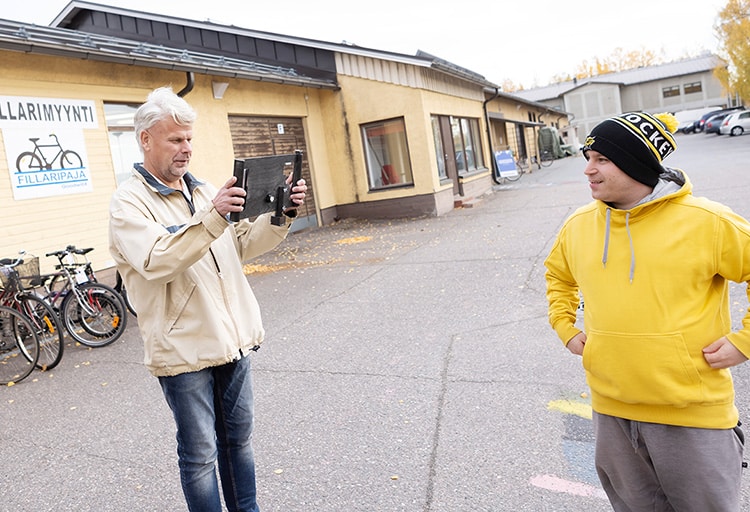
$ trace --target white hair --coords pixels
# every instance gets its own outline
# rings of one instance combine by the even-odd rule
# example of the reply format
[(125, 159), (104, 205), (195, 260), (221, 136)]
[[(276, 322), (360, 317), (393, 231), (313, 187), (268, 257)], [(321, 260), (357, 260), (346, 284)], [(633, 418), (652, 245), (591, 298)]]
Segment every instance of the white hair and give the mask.
[(184, 126), (188, 126), (193, 124), (197, 118), (197, 114), (191, 106), (182, 98), (173, 92), (171, 86), (157, 88), (148, 95), (146, 102), (141, 105), (137, 110), (134, 116), (135, 135), (140, 147), (141, 133), (146, 130), (152, 127), (157, 123), (170, 117), (179, 125)]

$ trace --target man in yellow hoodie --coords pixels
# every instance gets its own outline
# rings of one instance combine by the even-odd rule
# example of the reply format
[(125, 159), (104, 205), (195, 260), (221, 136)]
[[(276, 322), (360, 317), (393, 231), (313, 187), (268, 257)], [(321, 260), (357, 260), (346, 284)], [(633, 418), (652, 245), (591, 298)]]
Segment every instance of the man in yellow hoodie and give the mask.
[[(721, 204), (692, 195), (692, 184), (683, 171), (664, 167), (661, 162), (677, 148), (672, 133), (678, 124), (673, 116), (632, 112), (608, 119), (595, 126), (582, 148), (587, 161), (585, 171), (594, 201), (573, 213), (563, 225), (545, 262), (550, 324), (571, 353), (581, 355), (591, 393), (596, 447), (595, 463), (599, 478), (615, 511), (739, 512), (744, 438), (739, 423), (730, 368), (747, 360), (750, 355), (750, 315), (745, 317), (743, 330), (731, 332), (728, 282), (750, 282), (750, 223)], [(583, 332), (575, 325), (580, 293), (585, 299)]]

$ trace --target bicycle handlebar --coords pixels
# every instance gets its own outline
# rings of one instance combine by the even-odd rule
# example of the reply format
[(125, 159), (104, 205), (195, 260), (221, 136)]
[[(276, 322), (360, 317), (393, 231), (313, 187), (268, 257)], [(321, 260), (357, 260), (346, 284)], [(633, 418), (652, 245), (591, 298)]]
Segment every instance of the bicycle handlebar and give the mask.
[(20, 251), (18, 258), (13, 259), (11, 258), (4, 258), (0, 259), (0, 265), (7, 267), (14, 267), (24, 263), (23, 257), (26, 253), (26, 251)]
[(69, 245), (64, 249), (47, 253), (44, 255), (48, 257), (55, 256), (61, 258), (67, 254), (71, 254), (85, 255), (94, 250), (94, 248), (86, 248), (78, 249), (73, 245)]

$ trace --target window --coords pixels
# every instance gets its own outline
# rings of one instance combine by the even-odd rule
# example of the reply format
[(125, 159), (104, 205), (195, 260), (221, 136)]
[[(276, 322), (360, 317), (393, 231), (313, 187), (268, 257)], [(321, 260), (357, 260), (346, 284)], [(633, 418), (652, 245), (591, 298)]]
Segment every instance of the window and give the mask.
[(694, 83), (689, 83), (684, 85), (684, 93), (686, 94), (697, 93), (702, 92), (702, 86), (701, 82), (692, 82)]
[(457, 170), (461, 174), (470, 171), (474, 171), (485, 167), (481, 142), (481, 138), (479, 135), (479, 124), (477, 119), (469, 118), (461, 118), (451, 117), (451, 127), (453, 138)]
[(440, 120), (438, 116), (432, 115), (431, 120), (435, 151), (438, 168), (438, 175), (441, 180), (448, 179), (445, 159), (446, 155), (441, 135), (440, 124)]
[(669, 87), (666, 87), (662, 89), (664, 98), (679, 96), (680, 94), (680, 87), (678, 86), (673, 86)]
[(134, 122), (134, 115), (138, 106), (119, 104), (105, 104), (104, 109), (116, 181), (118, 185), (129, 177), (134, 163), (144, 161), (135, 135)]
[(399, 118), (362, 125), (362, 132), (370, 190), (381, 189), (413, 184), (413, 179), (406, 134), (404, 118)]

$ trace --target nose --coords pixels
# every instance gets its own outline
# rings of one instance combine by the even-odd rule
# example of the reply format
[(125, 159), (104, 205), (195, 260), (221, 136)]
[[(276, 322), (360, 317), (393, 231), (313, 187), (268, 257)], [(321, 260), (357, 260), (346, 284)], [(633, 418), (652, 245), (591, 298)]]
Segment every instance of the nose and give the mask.
[(583, 172), (587, 176), (592, 174), (596, 172), (595, 164), (594, 164), (592, 159), (586, 161), (586, 165)]

